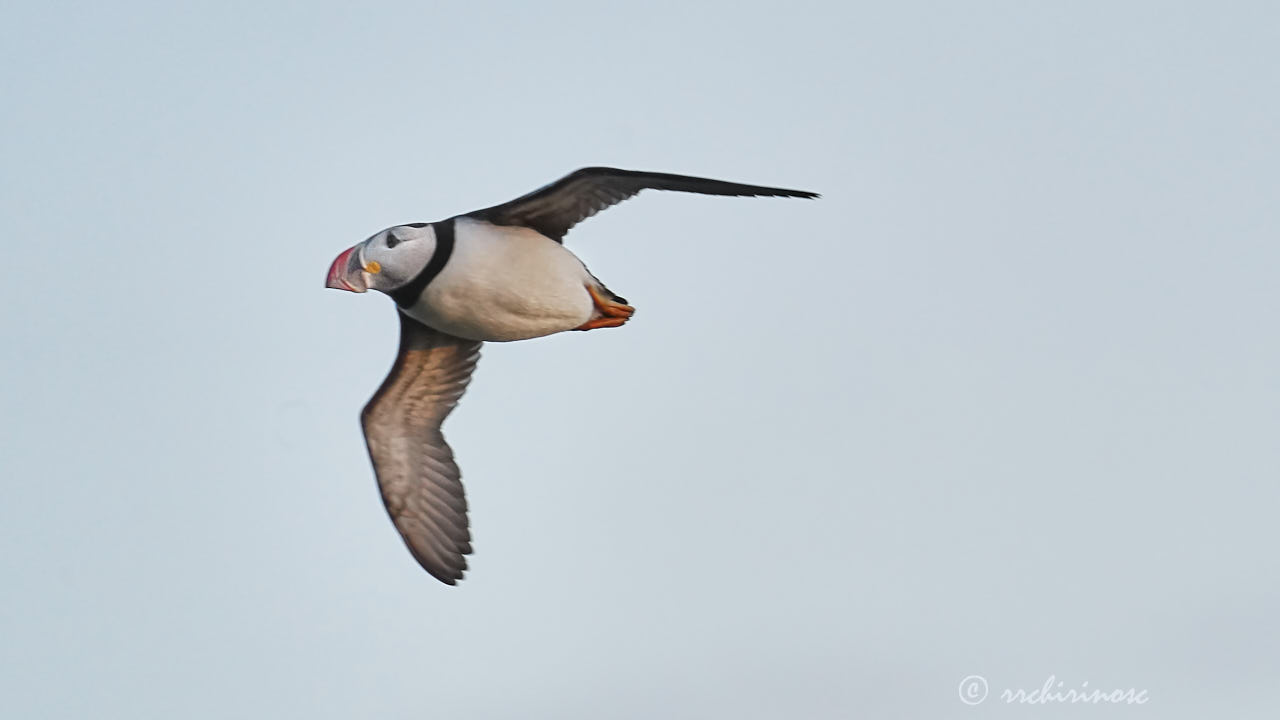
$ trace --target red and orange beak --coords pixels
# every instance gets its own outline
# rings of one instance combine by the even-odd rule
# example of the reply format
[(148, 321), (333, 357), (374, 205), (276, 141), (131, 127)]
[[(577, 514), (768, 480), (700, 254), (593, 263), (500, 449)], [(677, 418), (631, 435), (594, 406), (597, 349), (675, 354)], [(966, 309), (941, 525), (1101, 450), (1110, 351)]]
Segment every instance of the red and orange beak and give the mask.
[(368, 288), (363, 273), (363, 269), (360, 265), (357, 250), (358, 246), (354, 246), (339, 254), (331, 265), (327, 276), (326, 287), (345, 290), (360, 293), (366, 292)]

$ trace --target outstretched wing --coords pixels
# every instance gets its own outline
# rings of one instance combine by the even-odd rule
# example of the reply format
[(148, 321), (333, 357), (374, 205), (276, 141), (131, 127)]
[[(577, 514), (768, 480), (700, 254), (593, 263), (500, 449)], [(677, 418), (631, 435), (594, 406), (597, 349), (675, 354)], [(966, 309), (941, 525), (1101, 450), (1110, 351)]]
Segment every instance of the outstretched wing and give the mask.
[(480, 342), (460, 339), (434, 330), (400, 312), (401, 335), (398, 355), (391, 371), (362, 412), (361, 420), (370, 456), (387, 510), (413, 556), (432, 576), (451, 586), (461, 579), (467, 566), (465, 556), (471, 552), (466, 500), (458, 468), (440, 427), (465, 391), (479, 357)]
[(603, 167), (592, 167), (580, 169), (542, 188), (509, 202), (467, 214), (472, 217), (496, 224), (529, 227), (559, 242), (574, 225), (604, 209), (628, 199), (645, 189), (654, 189), (726, 196), (757, 196), (815, 198), (818, 194), (810, 192), (750, 185), (703, 178), (663, 173), (635, 171)]

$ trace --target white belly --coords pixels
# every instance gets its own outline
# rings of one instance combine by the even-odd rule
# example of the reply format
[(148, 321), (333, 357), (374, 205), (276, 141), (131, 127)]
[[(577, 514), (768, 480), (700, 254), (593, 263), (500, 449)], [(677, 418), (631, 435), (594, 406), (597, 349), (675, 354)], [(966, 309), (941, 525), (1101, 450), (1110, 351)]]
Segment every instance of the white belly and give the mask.
[(444, 268), (428, 285), (421, 299), (406, 312), (435, 329), (466, 339), (489, 341), (513, 341), (543, 336), (579, 327), (593, 316), (594, 304), (585, 286), (594, 280), (581, 261), (562, 245), (530, 229), (495, 225), (467, 218), (455, 220), (455, 248)]

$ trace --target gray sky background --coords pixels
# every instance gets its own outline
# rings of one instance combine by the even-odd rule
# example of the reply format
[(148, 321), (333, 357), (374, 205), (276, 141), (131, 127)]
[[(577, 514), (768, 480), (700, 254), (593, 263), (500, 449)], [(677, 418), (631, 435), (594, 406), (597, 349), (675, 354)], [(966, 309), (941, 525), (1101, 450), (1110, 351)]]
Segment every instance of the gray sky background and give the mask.
[[(916, 718), (975, 717), (1274, 718), (1279, 701), (1280, 495), (1280, 217), (1280, 13), (1272, 3), (526, 3), (158, 3), (8, 3), (0, 13), (0, 218), (8, 301), (0, 305), (0, 716), (8, 718)], [(473, 386), (446, 427), (468, 486), (477, 551), (467, 581), (448, 589), (418, 569), (384, 517), (356, 417), (390, 365), (397, 340), (391, 301), (324, 290), (323, 273), (337, 252), (388, 224), (438, 219), (514, 197), (577, 167), (598, 163), (819, 190), (820, 202), (724, 199), (647, 193), (574, 229), (568, 245), (640, 311), (628, 327), (487, 347)], [(1038, 689), (1051, 674), (1069, 686), (1147, 689), (1143, 707), (1005, 706), (1000, 689)], [(960, 703), (957, 684), (970, 674), (986, 676), (993, 696), (975, 709)]]

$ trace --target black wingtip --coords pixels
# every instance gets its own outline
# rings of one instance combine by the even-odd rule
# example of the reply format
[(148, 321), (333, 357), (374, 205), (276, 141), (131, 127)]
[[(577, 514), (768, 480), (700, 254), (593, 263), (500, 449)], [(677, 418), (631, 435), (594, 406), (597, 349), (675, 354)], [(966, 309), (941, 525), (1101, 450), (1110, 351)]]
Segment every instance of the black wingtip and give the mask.
[(438, 572), (431, 569), (427, 569), (428, 573), (434, 578), (444, 584), (451, 586), (456, 586), (460, 580), (465, 579), (465, 571), (458, 571), (454, 573), (442, 572)]
[(785, 189), (781, 188), (763, 188), (759, 191), (748, 194), (744, 192), (741, 196), (749, 197), (770, 198), (819, 199), (823, 196), (818, 193), (807, 191)]

